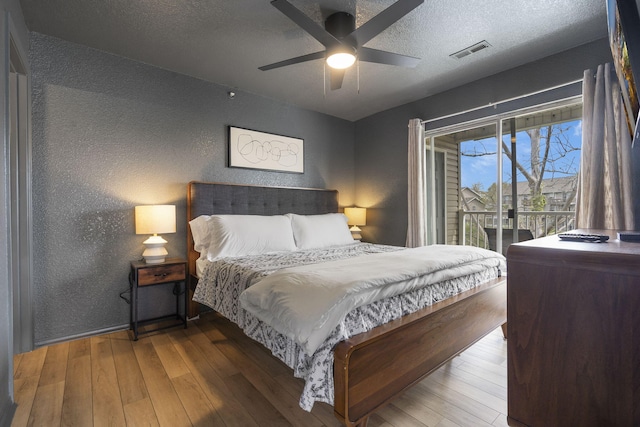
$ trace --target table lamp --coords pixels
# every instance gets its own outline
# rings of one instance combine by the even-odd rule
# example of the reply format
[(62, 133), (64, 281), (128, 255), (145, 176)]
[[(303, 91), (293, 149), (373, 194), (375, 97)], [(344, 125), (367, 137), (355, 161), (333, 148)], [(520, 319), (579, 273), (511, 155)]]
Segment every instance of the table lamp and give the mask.
[(142, 255), (148, 264), (155, 264), (164, 262), (168, 252), (163, 246), (168, 242), (157, 234), (172, 233), (176, 233), (176, 210), (174, 205), (144, 205), (135, 207), (135, 222), (136, 234), (153, 234), (147, 239), (143, 243), (146, 247)]
[(362, 239), (360, 226), (366, 225), (366, 208), (351, 207), (344, 209), (344, 213), (348, 219), (348, 225), (352, 226), (350, 229), (352, 236), (356, 241)]

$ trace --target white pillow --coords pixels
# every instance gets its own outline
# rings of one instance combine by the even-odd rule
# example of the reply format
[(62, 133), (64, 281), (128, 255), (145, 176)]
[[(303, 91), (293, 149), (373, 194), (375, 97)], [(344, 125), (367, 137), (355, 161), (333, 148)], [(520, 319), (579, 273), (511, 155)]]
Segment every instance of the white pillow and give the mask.
[(207, 259), (214, 260), (218, 258), (260, 254), (268, 252), (285, 251), (295, 251), (296, 247), (293, 236), (290, 219), (283, 215), (268, 216), (252, 215), (213, 215), (208, 222), (211, 237), (207, 252)]
[(211, 236), (208, 223), (212, 217), (208, 215), (202, 215), (195, 218), (189, 222), (191, 232), (194, 244), (194, 248), (197, 252), (201, 253), (201, 258), (205, 257), (210, 243)]
[(337, 245), (354, 243), (354, 240), (347, 224), (347, 217), (341, 213), (329, 213), (331, 214), (313, 215), (307, 215), (287, 214), (291, 219), (291, 221), (295, 242), (298, 249), (305, 249), (320, 248)]

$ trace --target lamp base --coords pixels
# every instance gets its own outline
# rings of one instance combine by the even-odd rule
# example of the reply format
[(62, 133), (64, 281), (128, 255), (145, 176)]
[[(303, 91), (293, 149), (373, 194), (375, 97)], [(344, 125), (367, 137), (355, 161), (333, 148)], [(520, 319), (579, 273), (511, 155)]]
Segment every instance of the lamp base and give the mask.
[(146, 264), (154, 264), (163, 263), (168, 255), (168, 251), (163, 246), (168, 242), (160, 236), (156, 235), (153, 235), (143, 242), (146, 248), (142, 255), (144, 257)]
[(361, 240), (362, 238), (361, 233), (361, 229), (357, 226), (355, 225), (350, 228), (350, 229), (352, 236), (354, 240)]

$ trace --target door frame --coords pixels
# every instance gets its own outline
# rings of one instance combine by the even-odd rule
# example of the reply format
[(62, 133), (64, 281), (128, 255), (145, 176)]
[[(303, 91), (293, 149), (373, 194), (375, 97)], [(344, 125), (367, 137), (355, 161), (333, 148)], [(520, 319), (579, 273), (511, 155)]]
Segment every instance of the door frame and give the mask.
[[(428, 209), (428, 214), (429, 234), (436, 237), (431, 243), (440, 243), (445, 244), (448, 236), (447, 219), (447, 151), (438, 147), (434, 147), (434, 160), (433, 165), (435, 168), (433, 174), (429, 173), (432, 166), (430, 159), (431, 144), (426, 144), (426, 152), (427, 160), (426, 164), (427, 170), (427, 190), (433, 187), (429, 184), (429, 180), (434, 179), (435, 192), (434, 196), (428, 199), (436, 208), (436, 216), (431, 221), (432, 210)], [(437, 175), (438, 168), (436, 167), (438, 163), (437, 158), (442, 158), (442, 165), (441, 173)], [(438, 178), (442, 181), (442, 186), (437, 186)], [(442, 214), (439, 221), (437, 212), (441, 210)], [(442, 235), (442, 239), (438, 238)]]
[(27, 53), (20, 47), (25, 45), (20, 40), (9, 13), (5, 17), (4, 43), (5, 57), (4, 73), (7, 92), (6, 108), (4, 113), (5, 127), (5, 140), (8, 145), (7, 158), (9, 174), (7, 185), (7, 195), (9, 203), (8, 217), (9, 277), (12, 298), (13, 324), (13, 355), (33, 350), (34, 344), (34, 328), (32, 299), (32, 250), (33, 244), (32, 221), (32, 151), (31, 106), (31, 80)]

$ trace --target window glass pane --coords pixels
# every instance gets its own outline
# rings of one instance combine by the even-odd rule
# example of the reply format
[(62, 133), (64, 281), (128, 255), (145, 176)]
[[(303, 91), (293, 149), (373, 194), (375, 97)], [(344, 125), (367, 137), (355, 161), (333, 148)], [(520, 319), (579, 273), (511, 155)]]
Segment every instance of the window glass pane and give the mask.
[[(504, 254), (512, 242), (560, 232), (574, 228), (576, 188), (580, 160), (582, 107), (578, 104), (513, 117), (502, 121), (502, 181), (496, 184), (497, 164), (496, 126), (486, 126), (455, 134), (460, 150), (461, 211), (474, 213), (461, 216), (467, 233), (474, 234), (469, 222), (477, 224), (487, 235), (488, 247), (494, 248), (490, 235), (501, 223), (502, 231), (502, 250)], [(482, 238), (476, 238), (471, 244), (482, 246)], [(498, 200), (498, 185), (502, 187), (502, 199)], [(500, 205), (504, 214), (499, 219), (497, 212)], [(512, 124), (515, 130), (513, 144), (511, 130)], [(518, 231), (514, 234), (514, 222)], [(479, 210), (487, 213), (478, 215)]]
[[(581, 105), (576, 105), (517, 117), (513, 120), (503, 120), (503, 205), (505, 210), (517, 208), (509, 218), (503, 218), (503, 226), (506, 232), (519, 241), (523, 240), (523, 233), (518, 237), (513, 234), (514, 221), (517, 221), (517, 229), (530, 231), (530, 235), (524, 234), (528, 238), (545, 236), (574, 228), (575, 201), (580, 160), (581, 138)], [(515, 141), (511, 140), (511, 125), (514, 121), (516, 126)], [(516, 191), (516, 203), (513, 194), (514, 187)], [(512, 152), (515, 148), (515, 160)]]

